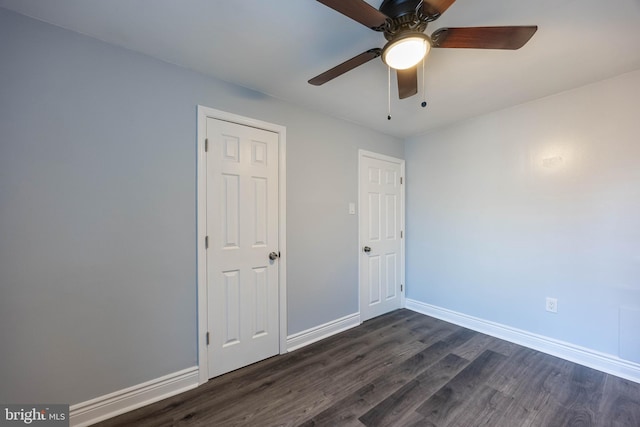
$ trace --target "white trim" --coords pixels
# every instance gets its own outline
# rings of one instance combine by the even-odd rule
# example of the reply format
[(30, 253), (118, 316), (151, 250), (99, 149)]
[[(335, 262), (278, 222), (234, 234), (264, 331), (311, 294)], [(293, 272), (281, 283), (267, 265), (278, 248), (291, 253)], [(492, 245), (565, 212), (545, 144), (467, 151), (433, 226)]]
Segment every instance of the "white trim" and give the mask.
[(292, 335), (287, 338), (287, 350), (292, 351), (339, 333), (357, 326), (361, 324), (359, 312), (332, 321), (306, 330)]
[(278, 126), (279, 140), (279, 230), (279, 245), (280, 257), (278, 261), (279, 267), (279, 286), (280, 328), (280, 354), (285, 354), (287, 351), (287, 333), (288, 329), (287, 322), (287, 263), (286, 240), (286, 156), (286, 128), (282, 126)]
[(358, 271), (358, 301), (360, 313), (362, 309), (361, 289), (362, 285), (361, 280), (361, 267), (362, 258), (360, 253), (362, 242), (360, 218), (361, 207), (360, 206), (361, 184), (360, 179), (361, 175), (362, 159), (365, 157), (399, 164), (401, 169), (401, 174), (403, 181), (401, 188), (401, 222), (400, 227), (403, 232), (403, 237), (401, 240), (401, 281), (403, 288), (400, 297), (400, 308), (404, 308), (406, 303), (405, 256), (406, 229), (405, 222), (406, 179), (405, 166), (405, 160), (361, 149), (358, 149), (358, 206), (357, 210), (358, 218), (358, 243), (357, 247)]
[(393, 163), (403, 164), (406, 160), (374, 152), (362, 149), (358, 149), (359, 157), (368, 157), (374, 159), (381, 160)]
[(406, 305), (407, 309), (436, 318), (533, 349), (594, 369), (635, 382), (640, 383), (640, 364), (624, 360), (612, 355), (599, 352), (565, 342), (507, 326), (428, 304), (413, 300), (407, 298)]
[(281, 256), (278, 261), (279, 273), (279, 354), (287, 353), (287, 330), (286, 243), (286, 127), (198, 105), (197, 110), (197, 263), (198, 352), (199, 384), (207, 383), (209, 376), (206, 339), (208, 321), (207, 317), (206, 252), (204, 243), (206, 232), (206, 158), (204, 148), (206, 136), (206, 118), (213, 118), (278, 133), (279, 147), (279, 249)]
[(205, 150), (206, 128), (206, 116), (207, 112), (204, 107), (198, 106), (197, 111), (197, 214), (197, 221), (196, 225), (197, 229), (196, 237), (197, 241), (197, 259), (196, 263), (197, 273), (197, 334), (199, 377), (199, 384), (205, 384), (208, 380), (208, 363), (206, 341), (206, 335), (208, 327), (207, 300), (207, 292), (206, 281), (207, 273), (205, 241), (206, 229), (206, 159)]
[(194, 366), (159, 378), (74, 405), (70, 406), (70, 425), (76, 427), (88, 426), (164, 399), (195, 388), (199, 385), (198, 378), (198, 367)]

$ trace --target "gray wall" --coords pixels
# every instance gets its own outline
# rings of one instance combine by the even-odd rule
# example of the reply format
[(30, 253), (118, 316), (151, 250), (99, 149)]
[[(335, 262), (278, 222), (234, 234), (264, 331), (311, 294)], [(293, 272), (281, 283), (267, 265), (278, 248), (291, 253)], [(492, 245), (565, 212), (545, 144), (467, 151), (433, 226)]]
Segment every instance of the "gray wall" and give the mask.
[(0, 9), (0, 310), (0, 402), (80, 402), (196, 365), (196, 104), (287, 126), (288, 335), (358, 311), (357, 264), (357, 217), (346, 214), (348, 202), (357, 202), (357, 149), (361, 148), (403, 158), (402, 141), (284, 103), (278, 100)]
[[(613, 355), (640, 362), (640, 178), (640, 70), (613, 79), (474, 119), (409, 140), (404, 147), (407, 160), (407, 290), (409, 298)], [(546, 296), (558, 298), (558, 314), (545, 312)]]

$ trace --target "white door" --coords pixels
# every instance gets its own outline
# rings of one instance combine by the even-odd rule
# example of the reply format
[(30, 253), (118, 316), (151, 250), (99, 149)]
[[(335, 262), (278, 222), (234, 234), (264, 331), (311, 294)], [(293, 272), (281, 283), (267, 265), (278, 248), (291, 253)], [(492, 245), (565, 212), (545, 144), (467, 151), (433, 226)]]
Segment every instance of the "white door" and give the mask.
[(360, 317), (364, 321), (401, 307), (403, 302), (404, 288), (402, 281), (404, 276), (403, 232), (404, 222), (404, 198), (403, 183), (404, 161), (402, 160), (360, 150), (359, 168), (360, 244)]
[(207, 184), (207, 209), (206, 228), (208, 237), (207, 266), (208, 329), (210, 333), (208, 352), (209, 377), (214, 377), (275, 355), (279, 353), (279, 316), (278, 253), (278, 133), (207, 117), (206, 132), (209, 148), (206, 156)]

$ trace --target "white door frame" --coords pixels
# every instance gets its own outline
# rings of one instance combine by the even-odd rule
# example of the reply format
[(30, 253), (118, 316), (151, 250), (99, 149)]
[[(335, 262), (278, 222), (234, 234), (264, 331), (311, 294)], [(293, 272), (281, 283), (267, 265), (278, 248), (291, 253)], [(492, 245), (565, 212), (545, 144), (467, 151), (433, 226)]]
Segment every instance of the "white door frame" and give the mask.
[(286, 353), (287, 323), (286, 278), (286, 127), (198, 105), (197, 110), (197, 288), (198, 354), (199, 384), (207, 383), (209, 376), (206, 337), (208, 326), (207, 282), (207, 267), (205, 243), (206, 231), (206, 159), (205, 152), (206, 124), (207, 118), (212, 118), (270, 131), (278, 134), (279, 148), (278, 170), (279, 188), (279, 199), (278, 203), (279, 211), (279, 249), (281, 256), (278, 262), (279, 280), (279, 350), (280, 354)]
[(403, 289), (400, 296), (400, 307), (403, 308), (406, 306), (405, 255), (405, 243), (406, 239), (405, 220), (405, 190), (406, 186), (405, 171), (405, 160), (361, 149), (358, 152), (358, 291), (359, 313), (362, 313), (362, 280), (361, 276), (362, 260), (361, 253), (362, 249), (361, 220), (361, 209), (360, 205), (361, 195), (361, 184), (360, 179), (362, 167), (362, 162), (365, 157), (400, 164), (401, 171), (401, 175), (403, 182), (401, 186), (401, 228), (402, 232), (401, 245), (401, 257), (400, 262), (401, 273), (400, 273)]

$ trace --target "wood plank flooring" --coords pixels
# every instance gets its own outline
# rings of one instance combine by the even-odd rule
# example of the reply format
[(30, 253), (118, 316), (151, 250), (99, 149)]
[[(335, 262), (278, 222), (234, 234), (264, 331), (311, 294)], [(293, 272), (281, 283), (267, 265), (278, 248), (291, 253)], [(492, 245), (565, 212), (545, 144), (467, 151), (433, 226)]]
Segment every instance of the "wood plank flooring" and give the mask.
[(299, 426), (303, 427), (322, 426), (539, 427), (581, 426), (640, 427), (640, 385), (423, 315), (402, 309), (371, 320), (360, 326), (288, 354), (274, 357), (212, 380), (198, 388), (106, 421), (97, 426)]

